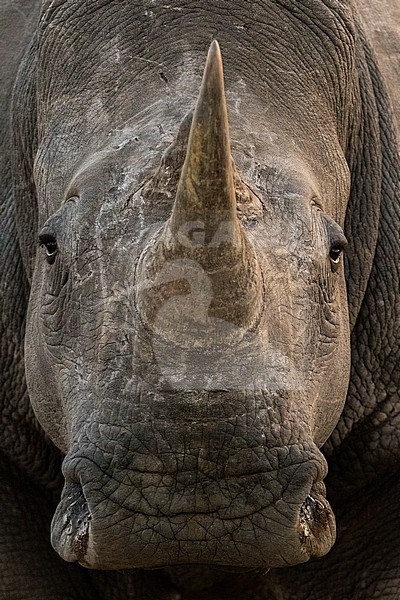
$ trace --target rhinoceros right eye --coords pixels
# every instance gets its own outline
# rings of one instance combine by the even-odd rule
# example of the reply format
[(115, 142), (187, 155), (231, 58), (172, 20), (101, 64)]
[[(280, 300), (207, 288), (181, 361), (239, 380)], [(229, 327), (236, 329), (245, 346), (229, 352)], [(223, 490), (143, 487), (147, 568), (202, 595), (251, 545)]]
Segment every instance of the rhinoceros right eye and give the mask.
[(53, 264), (55, 260), (56, 256), (58, 252), (58, 248), (56, 240), (54, 236), (50, 234), (46, 233), (39, 236), (39, 244), (45, 248), (45, 254), (48, 264)]
[(330, 250), (330, 258), (333, 264), (339, 264), (342, 253), (342, 248), (338, 247), (335, 247)]

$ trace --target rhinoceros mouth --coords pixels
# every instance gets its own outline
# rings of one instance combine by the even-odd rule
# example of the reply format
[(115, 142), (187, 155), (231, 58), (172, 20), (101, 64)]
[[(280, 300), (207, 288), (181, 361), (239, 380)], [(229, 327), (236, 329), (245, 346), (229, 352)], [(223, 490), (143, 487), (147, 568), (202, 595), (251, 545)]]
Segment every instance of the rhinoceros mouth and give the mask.
[(312, 556), (322, 556), (329, 551), (335, 540), (335, 518), (325, 495), (324, 485), (320, 482), (309, 485), (303, 492), (303, 502), (297, 503), (280, 500), (252, 512), (245, 506), (242, 514), (237, 513), (231, 517), (223, 517), (215, 511), (205, 512), (185, 512), (169, 514), (148, 514), (138, 511), (132, 505), (129, 515), (127, 509), (118, 511), (115, 500), (105, 499), (101, 502), (96, 501), (91, 509), (80, 484), (67, 482), (52, 524), (52, 544), (61, 557), (70, 562), (78, 562), (85, 567), (99, 569), (160, 568), (177, 565), (192, 564), (207, 564), (227, 569), (266, 569), (297, 564), (306, 561)]

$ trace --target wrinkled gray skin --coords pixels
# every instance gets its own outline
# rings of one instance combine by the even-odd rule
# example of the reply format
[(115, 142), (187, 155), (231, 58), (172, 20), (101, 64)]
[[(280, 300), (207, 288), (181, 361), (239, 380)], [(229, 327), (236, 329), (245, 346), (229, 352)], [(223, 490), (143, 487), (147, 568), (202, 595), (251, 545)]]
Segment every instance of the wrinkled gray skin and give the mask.
[[(400, 559), (397, 525), (400, 516), (398, 407), (399, 215), (399, 164), (396, 135), (382, 77), (394, 91), (390, 60), (380, 73), (354, 9), (348, 3), (331, 0), (196, 3), (192, 2), (44, 2), (42, 6), (1, 3), (2, 27), (9, 37), (2, 136), (1, 334), (1, 564), (0, 599), (262, 599), (285, 600), (398, 598)], [(184, 165), (206, 163), (188, 138), (193, 109), (208, 105), (199, 91), (208, 45), (216, 37), (222, 47), (238, 216), (227, 219), (212, 209), (210, 219), (223, 227), (210, 237), (209, 215), (188, 198)], [(346, 255), (335, 265), (329, 252), (342, 242), (342, 228), (348, 240)], [(18, 22), (26, 37), (9, 35)], [(329, 502), (337, 519), (337, 540), (333, 548), (335, 526)], [(58, 253), (47, 259), (56, 238)], [(214, 45), (210, 63), (218, 64)]]

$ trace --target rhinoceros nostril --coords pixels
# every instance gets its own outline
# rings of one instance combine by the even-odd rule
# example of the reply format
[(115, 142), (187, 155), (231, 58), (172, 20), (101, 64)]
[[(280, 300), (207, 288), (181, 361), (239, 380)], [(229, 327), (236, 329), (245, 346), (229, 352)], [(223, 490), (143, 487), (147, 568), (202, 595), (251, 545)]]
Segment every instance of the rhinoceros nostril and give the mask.
[(310, 495), (309, 494), (301, 507), (300, 512), (300, 523), (303, 529), (304, 535), (307, 538), (311, 533), (314, 525), (321, 522), (326, 521), (326, 510), (323, 504), (317, 499)]
[(89, 537), (91, 514), (81, 486), (79, 484), (67, 483), (65, 492), (53, 520), (52, 542), (54, 546), (64, 559), (72, 562), (82, 560), (86, 553)]
[(300, 538), (301, 542), (311, 555), (318, 556), (322, 556), (330, 549), (330, 545), (327, 544), (327, 540), (335, 537), (335, 522), (331, 507), (323, 494), (316, 491), (315, 486), (306, 498), (300, 508), (298, 521)]

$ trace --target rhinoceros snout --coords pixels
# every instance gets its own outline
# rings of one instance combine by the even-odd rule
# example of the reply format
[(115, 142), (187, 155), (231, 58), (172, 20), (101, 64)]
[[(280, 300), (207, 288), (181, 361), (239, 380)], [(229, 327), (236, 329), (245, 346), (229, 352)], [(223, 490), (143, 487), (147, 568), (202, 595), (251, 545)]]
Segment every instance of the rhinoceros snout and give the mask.
[[(96, 464), (85, 455), (70, 454), (63, 463), (67, 481), (52, 523), (52, 544), (61, 557), (70, 562), (78, 561), (84, 566), (97, 569), (134, 568), (157, 568), (182, 564), (207, 564), (237, 568), (272, 568), (305, 562), (312, 556), (322, 556), (329, 551), (335, 539), (335, 518), (325, 495), (323, 463), (311, 446), (302, 458), (297, 447), (290, 452), (302, 462), (280, 461), (283, 451), (267, 449), (263, 455), (250, 448), (242, 448), (240, 464), (230, 463), (230, 455), (235, 451), (222, 448), (221, 464), (214, 465), (188, 451), (182, 464), (178, 453), (158, 451), (158, 455), (115, 451), (102, 457), (98, 451)], [(113, 455), (112, 466), (107, 461)]]

